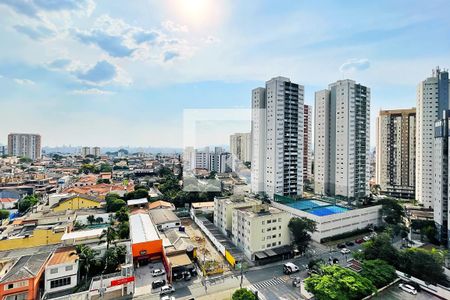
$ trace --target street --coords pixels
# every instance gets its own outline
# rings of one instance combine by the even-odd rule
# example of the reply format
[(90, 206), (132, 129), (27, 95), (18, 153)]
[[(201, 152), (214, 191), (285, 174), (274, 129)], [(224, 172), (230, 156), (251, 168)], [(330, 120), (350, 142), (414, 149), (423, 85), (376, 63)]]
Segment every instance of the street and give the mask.
[[(305, 266), (311, 259), (323, 259), (326, 263), (330, 257), (339, 259), (339, 264), (345, 266), (347, 258), (351, 258), (351, 255), (345, 256), (341, 254), (339, 249), (331, 247), (332, 253), (329, 247), (314, 243), (313, 249), (316, 254), (305, 257), (299, 257), (266, 265), (254, 267), (244, 272), (242, 286), (254, 291), (258, 291), (258, 296), (262, 299), (268, 300), (289, 299), (300, 299), (300, 289), (292, 286), (292, 278), (296, 277), (307, 278), (307, 273)], [(176, 291), (172, 294), (176, 299), (207, 298), (221, 299), (230, 298), (232, 291), (239, 288), (240, 284), (240, 275), (237, 271), (233, 274), (222, 276), (207, 278), (205, 287), (201, 280), (185, 284), (174, 284)], [(293, 263), (300, 267), (300, 272), (290, 275), (284, 275), (282, 265), (288, 261)], [(159, 295), (155, 294), (148, 294), (144, 295), (135, 296), (134, 299), (159, 299)], [(356, 245), (348, 248), (353, 252), (359, 249), (361, 245)]]

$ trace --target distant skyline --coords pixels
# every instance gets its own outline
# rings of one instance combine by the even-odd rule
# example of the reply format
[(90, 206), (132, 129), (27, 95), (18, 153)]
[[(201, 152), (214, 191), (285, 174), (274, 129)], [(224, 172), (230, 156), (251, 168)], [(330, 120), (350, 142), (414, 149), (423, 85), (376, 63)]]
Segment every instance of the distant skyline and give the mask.
[[(327, 88), (328, 84), (346, 77), (371, 88), (371, 146), (375, 144), (375, 120), (379, 109), (416, 107), (416, 85), (430, 75), (435, 66), (450, 68), (450, 19), (448, 15), (448, 0), (418, 1), (299, 1), (245, 1), (205, 0), (127, 1), (71, 0), (46, 2), (35, 0), (0, 0), (0, 110), (1, 114), (0, 143), (6, 144), (10, 132), (41, 133), (43, 146), (80, 145), (150, 147), (183, 147), (183, 110), (188, 109), (250, 108), (252, 89), (261, 86), (272, 77), (283, 76), (305, 86), (305, 104), (314, 105), (314, 92)], [(228, 144), (228, 132), (246, 130), (251, 125), (241, 124), (242, 130), (235, 125), (217, 130), (201, 129), (202, 137), (214, 144)]]

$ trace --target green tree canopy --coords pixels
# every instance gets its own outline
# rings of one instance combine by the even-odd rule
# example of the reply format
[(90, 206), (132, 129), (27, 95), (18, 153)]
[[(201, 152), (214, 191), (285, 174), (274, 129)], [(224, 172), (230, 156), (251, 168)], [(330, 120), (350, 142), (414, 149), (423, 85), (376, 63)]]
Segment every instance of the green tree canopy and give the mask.
[(387, 224), (392, 225), (397, 225), (402, 224), (404, 223), (403, 218), (404, 216), (405, 218), (405, 211), (403, 207), (397, 200), (389, 198), (385, 198), (380, 201), (382, 205), (381, 214), (382, 212), (383, 219)]
[(444, 284), (447, 282), (443, 267), (444, 259), (444, 255), (441, 251), (435, 250), (429, 251), (424, 249), (418, 248), (405, 249), (407, 250), (402, 251), (401, 256), (401, 262), (399, 268), (402, 271), (408, 274), (421, 279), (429, 283), (435, 284), (437, 283)]
[(128, 208), (124, 206), (125, 207), (120, 208), (120, 210), (119, 210), (115, 213), (115, 217), (118, 222), (124, 222), (129, 220), (129, 217)]
[(344, 268), (338, 265), (333, 265), (331, 266), (322, 266), (322, 275), (313, 274), (308, 278), (305, 279), (305, 286), (307, 290), (315, 295), (316, 299), (321, 300), (344, 300), (361, 299), (371, 294), (377, 290), (369, 279), (365, 278), (357, 273), (346, 268)]
[(232, 296), (232, 300), (255, 300), (257, 299), (255, 295), (249, 290), (245, 288), (242, 288), (235, 291)]
[(391, 237), (386, 233), (382, 233), (373, 239), (363, 244), (363, 248), (362, 257), (367, 260), (381, 259), (385, 261), (394, 267), (398, 267), (400, 258), (400, 254), (398, 250), (392, 245), (391, 241)]
[(385, 286), (395, 280), (397, 277), (395, 270), (395, 268), (390, 265), (386, 262), (382, 260), (377, 259), (375, 260), (367, 260), (363, 261), (362, 266), (362, 270), (360, 275), (368, 279), (378, 288)]
[(24, 213), (25, 212), (30, 208), (38, 203), (38, 198), (34, 195), (27, 195), (22, 199), (18, 201), (18, 210), (20, 213)]
[(288, 226), (292, 234), (293, 238), (293, 244), (296, 245), (298, 250), (302, 253), (306, 251), (309, 245), (311, 238), (310, 234), (307, 232), (313, 232), (316, 228), (316, 223), (313, 221), (306, 218), (301, 218), (293, 217), (289, 222)]
[[(8, 210), (0, 209), (0, 221), (4, 220), (5, 219), (9, 218), (10, 213), (9, 212)], [(0, 223), (1, 225), (1, 221)]]

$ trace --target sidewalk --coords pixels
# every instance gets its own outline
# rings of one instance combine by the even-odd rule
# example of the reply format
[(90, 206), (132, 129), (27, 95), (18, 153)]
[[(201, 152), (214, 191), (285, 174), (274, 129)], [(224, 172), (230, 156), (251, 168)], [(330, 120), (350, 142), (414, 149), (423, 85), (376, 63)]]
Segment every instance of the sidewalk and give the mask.
[(206, 300), (211, 300), (213, 295), (213, 299), (216, 300), (227, 300), (231, 299), (232, 295), (235, 290), (239, 288), (238, 286), (237, 288), (220, 292), (214, 293), (210, 294), (212, 295), (205, 294), (204, 296), (200, 296), (195, 299)]

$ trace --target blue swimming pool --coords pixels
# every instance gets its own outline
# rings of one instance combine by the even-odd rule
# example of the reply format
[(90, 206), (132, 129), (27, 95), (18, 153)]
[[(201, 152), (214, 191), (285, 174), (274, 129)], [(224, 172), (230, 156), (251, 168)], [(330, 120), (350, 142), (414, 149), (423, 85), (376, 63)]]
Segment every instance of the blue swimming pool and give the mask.
[(330, 206), (314, 208), (306, 211), (317, 216), (326, 216), (328, 215), (340, 213), (350, 210), (344, 207), (334, 205), (330, 205)]
[(286, 203), (286, 205), (299, 210), (306, 210), (323, 206), (326, 206), (330, 204), (328, 203), (316, 200), (300, 200), (290, 203)]

